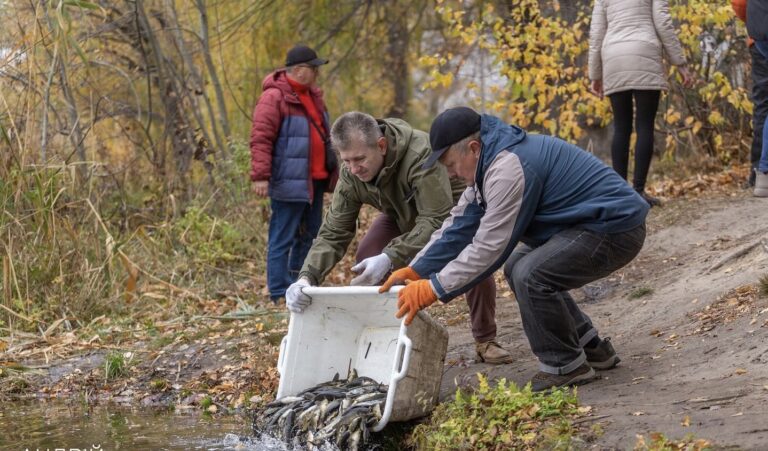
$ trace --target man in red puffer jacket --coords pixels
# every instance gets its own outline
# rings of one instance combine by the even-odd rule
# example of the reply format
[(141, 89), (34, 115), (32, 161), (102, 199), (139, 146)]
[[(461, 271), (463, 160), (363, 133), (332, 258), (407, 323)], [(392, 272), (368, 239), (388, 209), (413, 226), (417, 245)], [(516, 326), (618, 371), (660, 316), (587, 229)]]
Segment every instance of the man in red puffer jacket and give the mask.
[(256, 196), (270, 198), (271, 212), (268, 241), (267, 282), (271, 300), (276, 303), (283, 297), (288, 286), (296, 280), (299, 271), (322, 222), (323, 192), (332, 190), (338, 175), (338, 163), (329, 141), (329, 117), (320, 89), (315, 86), (320, 66), (329, 62), (318, 57), (315, 51), (305, 45), (297, 45), (288, 52), (285, 67), (270, 74), (263, 81), (263, 93), (254, 110), (250, 141), (251, 159), (251, 178)]

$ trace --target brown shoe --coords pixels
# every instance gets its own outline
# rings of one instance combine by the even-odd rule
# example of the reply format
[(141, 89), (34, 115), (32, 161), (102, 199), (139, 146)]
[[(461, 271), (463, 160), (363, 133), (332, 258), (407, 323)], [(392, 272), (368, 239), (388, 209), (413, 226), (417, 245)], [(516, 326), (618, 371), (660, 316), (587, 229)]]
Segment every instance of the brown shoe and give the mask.
[(476, 342), (476, 347), (477, 357), (479, 362), (485, 362), (491, 364), (503, 364), (512, 363), (513, 359), (509, 352), (503, 348), (494, 340), (482, 343)]

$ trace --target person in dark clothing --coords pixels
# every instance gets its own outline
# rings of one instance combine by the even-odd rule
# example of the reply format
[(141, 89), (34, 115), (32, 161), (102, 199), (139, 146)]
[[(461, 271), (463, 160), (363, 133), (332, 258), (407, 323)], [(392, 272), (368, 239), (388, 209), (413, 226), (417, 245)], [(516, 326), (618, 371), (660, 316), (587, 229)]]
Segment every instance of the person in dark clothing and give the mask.
[[(750, 1), (749, 3), (753, 19), (748, 21), (748, 0), (732, 0), (731, 3), (736, 16), (747, 24), (748, 32), (747, 42), (752, 62), (752, 101), (754, 106), (753, 111), (753, 139), (750, 154), (751, 170), (747, 183), (747, 187), (755, 187), (756, 177), (764, 146), (764, 136), (763, 132), (768, 114), (768, 59), (763, 55), (755, 44), (757, 38), (761, 37), (764, 43), (768, 38), (766, 28), (768, 28), (768, 4), (765, 0), (759, 1)], [(761, 196), (762, 187), (756, 189), (755, 195)]]
[(753, 63), (753, 101), (755, 105), (753, 116), (754, 134), (751, 157), (755, 180), (754, 187), (754, 195), (758, 197), (768, 197), (768, 132), (766, 128), (768, 124), (767, 118), (768, 114), (768, 0), (748, 0), (746, 6), (746, 23), (749, 36), (755, 43), (750, 49)]
[(254, 109), (250, 143), (251, 157), (251, 178), (255, 194), (259, 197), (269, 197), (271, 209), (268, 242), (267, 269), (267, 283), (271, 300), (276, 303), (284, 295), (289, 285), (297, 280), (299, 270), (322, 223), (323, 191), (331, 191), (338, 176), (338, 163), (328, 144), (330, 130), (328, 113), (320, 89), (315, 86), (320, 66), (329, 62), (318, 57), (313, 49), (298, 44), (287, 53), (286, 67), (268, 75), (263, 81), (263, 93)]
[[(765, 55), (758, 50), (758, 45), (754, 45), (749, 48), (752, 60), (752, 74), (753, 84), (752, 88), (753, 114), (753, 140), (751, 148), (751, 163), (753, 170), (750, 174), (749, 186), (755, 186), (755, 196), (768, 197), (768, 192), (764, 192), (768, 187), (768, 183), (765, 179), (768, 168), (768, 157), (766, 147), (766, 141), (768, 134), (765, 130), (765, 126), (768, 122), (768, 41), (763, 41), (766, 48)], [(759, 172), (762, 176), (760, 187), (755, 184)], [(768, 16), (762, 19), (768, 22)]]

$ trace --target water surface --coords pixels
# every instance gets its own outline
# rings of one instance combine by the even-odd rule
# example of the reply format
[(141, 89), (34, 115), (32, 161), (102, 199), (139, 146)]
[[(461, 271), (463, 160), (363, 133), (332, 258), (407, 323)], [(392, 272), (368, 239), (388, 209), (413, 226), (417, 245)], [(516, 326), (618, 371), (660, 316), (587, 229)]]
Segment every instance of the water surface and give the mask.
[(272, 440), (256, 441), (247, 437), (251, 435), (250, 422), (246, 415), (223, 415), (211, 416), (203, 414), (198, 410), (182, 411), (134, 408), (110, 405), (90, 405), (43, 401), (7, 402), (0, 404), (0, 449), (26, 451), (64, 449), (68, 451), (76, 449), (83, 450), (98, 449), (102, 451), (127, 450), (285, 450), (284, 446)]

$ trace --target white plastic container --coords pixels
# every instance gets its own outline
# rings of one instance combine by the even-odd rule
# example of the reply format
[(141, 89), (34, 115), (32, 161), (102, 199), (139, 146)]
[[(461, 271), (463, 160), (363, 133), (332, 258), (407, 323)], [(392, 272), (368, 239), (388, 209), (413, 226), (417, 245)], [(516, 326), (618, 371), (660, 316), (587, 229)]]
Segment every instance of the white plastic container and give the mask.
[(308, 287), (302, 291), (312, 297), (312, 304), (300, 314), (291, 313), (288, 332), (281, 343), (277, 368), (280, 374), (277, 398), (292, 396), (307, 388), (332, 379), (337, 372), (344, 379), (351, 368), (355, 368), (360, 376), (366, 376), (390, 386), (381, 420), (372, 430), (379, 432), (390, 421), (403, 421), (427, 415), (437, 403), (448, 341), (447, 331), (422, 310), (409, 327), (395, 317), (398, 287), (394, 287), (389, 293), (379, 294), (378, 287)]

